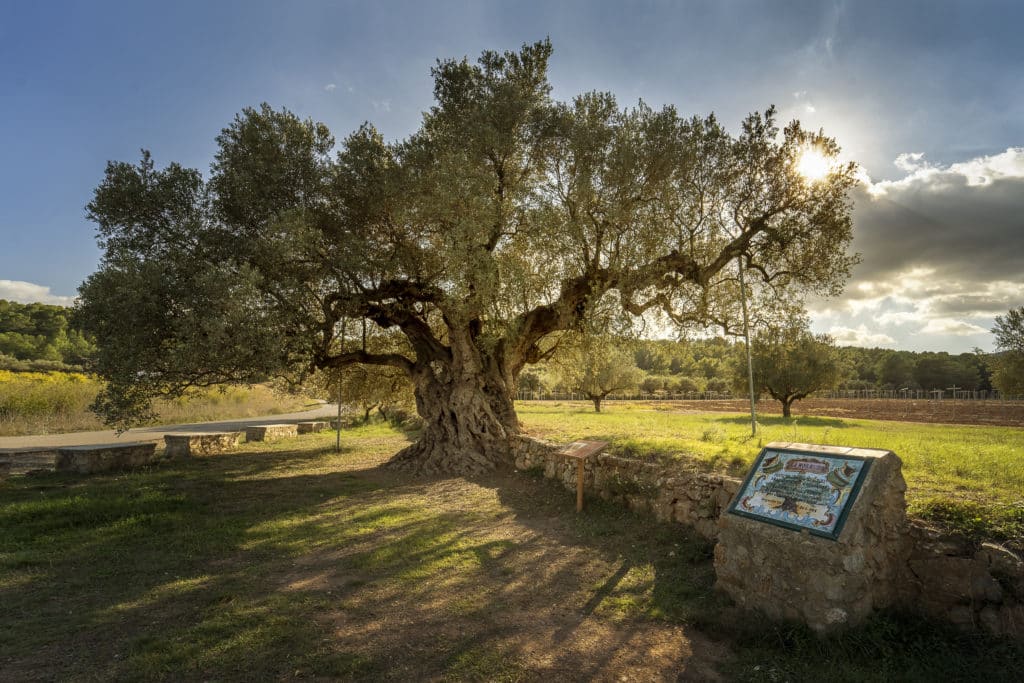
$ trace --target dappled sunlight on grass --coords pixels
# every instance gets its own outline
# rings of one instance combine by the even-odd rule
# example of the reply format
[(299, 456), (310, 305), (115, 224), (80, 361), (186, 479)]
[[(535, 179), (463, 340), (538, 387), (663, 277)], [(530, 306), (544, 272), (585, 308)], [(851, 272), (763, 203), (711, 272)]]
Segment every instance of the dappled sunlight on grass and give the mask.
[[(326, 680), (512, 680), (562, 677), (568, 671), (581, 678), (618, 678), (623, 672), (646, 681), (688, 670), (730, 672), (731, 607), (713, 590), (712, 546), (678, 525), (658, 523), (599, 500), (588, 501), (585, 514), (575, 514), (573, 496), (555, 483), (528, 474), (500, 473), (471, 482), (461, 478), (415, 477), (378, 468), (409, 439), (381, 423), (344, 431), (341, 453), (334, 453), (332, 432), (271, 444), (245, 444), (232, 453), (174, 462), (135, 472), (82, 478), (53, 474), (7, 480), (0, 488), (0, 640), (9, 678), (262, 680), (305, 677)], [(741, 454), (743, 443), (725, 422), (702, 443), (720, 452), (724, 445)], [(964, 665), (975, 671), (1009, 662), (985, 650)], [(652, 433), (668, 458), (675, 435)], [(697, 628), (720, 632), (724, 644), (710, 644)], [(941, 637), (923, 651), (929, 657), (949, 647)], [(658, 422), (644, 421), (645, 430), (660, 429)], [(630, 436), (642, 447), (647, 434)], [(946, 670), (941, 661), (928, 671)]]
[(207, 574), (194, 577), (176, 579), (157, 586), (139, 598), (114, 605), (109, 609), (114, 612), (121, 612), (141, 609), (153, 606), (165, 600), (183, 598), (190, 592), (206, 587), (213, 581), (213, 577)]

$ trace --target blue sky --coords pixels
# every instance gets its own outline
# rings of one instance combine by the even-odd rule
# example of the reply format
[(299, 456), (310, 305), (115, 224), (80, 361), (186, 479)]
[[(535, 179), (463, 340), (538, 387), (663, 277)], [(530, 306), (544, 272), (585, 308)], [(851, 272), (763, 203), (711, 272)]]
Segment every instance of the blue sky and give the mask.
[(550, 35), (555, 51), (550, 72), (556, 98), (565, 99), (588, 90), (611, 90), (624, 105), (642, 98), (655, 106), (673, 102), (684, 114), (714, 113), (733, 126), (748, 112), (776, 103), (785, 119), (798, 118), (835, 136), (871, 180), (856, 194), (855, 247), (865, 257), (841, 299), (810, 303), (815, 327), (847, 343), (953, 351), (991, 347), (992, 317), (1024, 302), (1024, 41), (1020, 41), (1024, 4), (980, 0), (957, 2), (515, 2), (28, 2), (0, 1), (0, 298), (65, 302), (97, 264), (99, 253), (83, 210), (109, 159), (136, 161), (140, 147), (150, 149), (159, 165), (174, 161), (207, 170), (218, 131), (241, 109), (265, 101), (327, 123), (339, 138), (367, 119), (392, 139), (412, 132), (431, 99), (430, 68), (437, 58), (475, 56), (485, 49), (508, 50)]

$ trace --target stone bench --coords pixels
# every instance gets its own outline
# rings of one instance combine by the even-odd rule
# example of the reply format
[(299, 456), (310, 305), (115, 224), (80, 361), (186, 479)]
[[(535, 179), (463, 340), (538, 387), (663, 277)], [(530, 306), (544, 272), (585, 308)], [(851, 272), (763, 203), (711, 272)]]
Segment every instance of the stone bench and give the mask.
[(130, 443), (93, 445), (56, 448), (55, 470), (59, 472), (69, 472), (83, 474), (89, 474), (119, 469), (128, 469), (153, 464), (158, 461), (155, 442), (134, 442)]
[(328, 426), (327, 421), (310, 421), (306, 422), (300, 422), (296, 424), (298, 434), (318, 433), (326, 430)]
[[(0, 449), (0, 479), (4, 478), (3, 470), (7, 469), (6, 476), (24, 475), (50, 471), (54, 470), (54, 464), (56, 457), (56, 449), (44, 447), (32, 447), (26, 448)], [(7, 464), (6, 468), (3, 463)]]
[(295, 424), (270, 424), (268, 425), (256, 425), (246, 427), (245, 433), (246, 441), (269, 441), (296, 436), (298, 432)]
[(232, 432), (221, 432), (168, 434), (164, 436), (165, 444), (165, 458), (186, 458), (196, 455), (207, 455), (225, 452), (234, 448), (239, 444), (245, 434), (239, 430)]

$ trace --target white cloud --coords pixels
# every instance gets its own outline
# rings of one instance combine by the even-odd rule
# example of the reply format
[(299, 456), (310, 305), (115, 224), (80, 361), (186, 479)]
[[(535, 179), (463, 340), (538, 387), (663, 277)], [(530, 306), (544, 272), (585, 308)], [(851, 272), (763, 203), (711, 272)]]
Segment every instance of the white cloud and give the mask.
[(384, 100), (371, 100), (371, 103), (375, 111), (382, 112), (391, 112), (391, 103), (389, 99)]
[(923, 153), (904, 153), (897, 156), (894, 164), (909, 175), (901, 179), (868, 184), (868, 191), (873, 198), (911, 190), (924, 190), (952, 192), (963, 187), (987, 186), (1000, 179), (1024, 179), (1024, 147), (1010, 147), (1000, 153), (951, 164), (945, 167), (933, 165), (925, 161)]
[(891, 346), (895, 344), (895, 339), (886, 334), (869, 330), (866, 325), (862, 324), (855, 328), (840, 326), (832, 326), (827, 333), (832, 336), (839, 346), (859, 346), (866, 347)]
[(338, 86), (334, 83), (329, 83), (324, 86), (324, 91), (329, 92), (330, 92), (334, 91), (337, 87)]
[(920, 324), (924, 322), (926, 317), (924, 313), (916, 311), (888, 311), (878, 315), (875, 319), (880, 324), (884, 326), (900, 326), (915, 323)]
[(3, 299), (20, 303), (42, 303), (66, 306), (70, 306), (74, 303), (75, 297), (51, 294), (49, 287), (28, 282), (0, 279), (0, 299)]
[(923, 162), (924, 153), (902, 153), (895, 158), (894, 165), (905, 172), (911, 173), (921, 168), (927, 167), (927, 164)]
[(926, 334), (948, 335), (959, 336), (971, 336), (990, 333), (987, 329), (964, 321), (950, 318), (934, 318), (929, 320), (925, 326), (921, 329), (921, 333)]

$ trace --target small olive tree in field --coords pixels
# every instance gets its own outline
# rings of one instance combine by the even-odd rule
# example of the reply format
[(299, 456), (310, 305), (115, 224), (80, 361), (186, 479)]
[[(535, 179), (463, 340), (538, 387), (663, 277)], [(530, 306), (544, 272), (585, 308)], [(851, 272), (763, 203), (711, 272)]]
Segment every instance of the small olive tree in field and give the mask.
[(1024, 307), (1012, 309), (1004, 316), (997, 316), (992, 331), (996, 337), (996, 347), (997, 353), (990, 356), (989, 361), (992, 368), (992, 385), (1005, 396), (1014, 395), (1024, 395)]
[[(831, 337), (827, 335), (813, 335), (802, 323), (789, 326), (770, 328), (757, 334), (752, 340), (752, 356), (755, 390), (767, 392), (771, 397), (781, 403), (784, 418), (791, 418), (791, 405), (816, 391), (834, 388), (843, 377), (843, 367), (839, 353)], [(737, 391), (748, 394), (746, 357), (734, 363), (733, 384)]]
[[(418, 441), (395, 456), (394, 464), (419, 471), (475, 472), (511, 462), (514, 437), (521, 431), (514, 406), (515, 380), (526, 366), (544, 359), (552, 335), (580, 328), (597, 302), (609, 297), (635, 317), (659, 311), (677, 324), (714, 322), (734, 297), (737, 259), (748, 269), (748, 285), (782, 295), (803, 290), (838, 293), (850, 270), (852, 163), (813, 183), (799, 174), (799, 157), (809, 146), (834, 155), (835, 142), (794, 122), (779, 130), (773, 109), (750, 116), (731, 134), (713, 117), (682, 118), (673, 108), (620, 107), (610, 93), (585, 93), (568, 102), (553, 101), (547, 75), (551, 44), (543, 41), (510, 53), (485, 52), (475, 64), (465, 60), (440, 61), (433, 71), (435, 101), (412, 136), (389, 143), (369, 124), (337, 143), (326, 126), (268, 106), (244, 110), (222, 131), (209, 177), (175, 164), (159, 169), (147, 153), (138, 164), (111, 162), (88, 208), (104, 252), (100, 268), (80, 288), (79, 315), (100, 346), (95, 369), (109, 382), (96, 407), (113, 424), (128, 425), (147, 415), (151, 400), (206, 384), (240, 381), (362, 364), (392, 367), (408, 376), (424, 426)], [(372, 329), (400, 334), (401, 346), (381, 353), (351, 342), (364, 319)]]
[(644, 374), (635, 364), (634, 353), (622, 339), (611, 336), (584, 336), (559, 351), (555, 366), (561, 384), (570, 391), (584, 394), (593, 404), (596, 412), (601, 412), (601, 403), (611, 392), (636, 390)]

